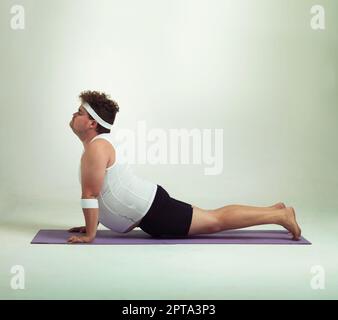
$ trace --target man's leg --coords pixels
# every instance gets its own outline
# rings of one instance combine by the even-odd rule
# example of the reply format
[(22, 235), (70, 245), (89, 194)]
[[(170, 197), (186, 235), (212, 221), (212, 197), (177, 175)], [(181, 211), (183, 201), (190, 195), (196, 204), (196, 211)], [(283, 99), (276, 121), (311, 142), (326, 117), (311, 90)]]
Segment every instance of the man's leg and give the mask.
[[(271, 206), (263, 207), (256, 206), (242, 205), (235, 204), (233, 205), (227, 205), (219, 209), (222, 209), (222, 211), (226, 211), (235, 209), (236, 208), (240, 208), (245, 209), (249, 211), (255, 211), (259, 209), (261, 211), (268, 211), (271, 209), (281, 209), (286, 208), (285, 204), (282, 201)], [(218, 210), (217, 208), (216, 210)], [(215, 211), (214, 209), (213, 211)]]
[(205, 234), (219, 232), (224, 230), (239, 229), (257, 225), (270, 224), (275, 224), (283, 226), (292, 233), (295, 239), (300, 238), (301, 231), (296, 221), (294, 210), (293, 208), (285, 208), (279, 209), (267, 207), (256, 207), (237, 205), (232, 205), (230, 206), (225, 206), (221, 208), (213, 210), (205, 210), (197, 207), (193, 207), (193, 217), (189, 232), (189, 235), (198, 234)]

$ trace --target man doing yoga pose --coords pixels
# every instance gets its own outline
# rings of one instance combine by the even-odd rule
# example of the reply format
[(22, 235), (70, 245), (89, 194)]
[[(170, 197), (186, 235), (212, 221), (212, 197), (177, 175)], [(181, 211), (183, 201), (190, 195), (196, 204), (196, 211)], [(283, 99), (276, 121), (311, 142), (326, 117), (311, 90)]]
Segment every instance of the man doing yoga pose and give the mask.
[(185, 202), (173, 198), (162, 186), (135, 175), (128, 164), (122, 160), (119, 144), (114, 142), (114, 136), (110, 134), (116, 115), (119, 110), (118, 104), (105, 94), (95, 91), (85, 91), (80, 94), (81, 104), (69, 124), (72, 130), (83, 144), (84, 150), (81, 158), (80, 173), (80, 179), (82, 190), (81, 205), (85, 220), (85, 226), (72, 228), (68, 231), (86, 233), (82, 236), (72, 236), (68, 239), (68, 243), (82, 243), (91, 242), (95, 239), (98, 223), (102, 224), (115, 232), (126, 233), (138, 227), (153, 237), (187, 237), (191, 235), (215, 233), (225, 230), (236, 229), (265, 224), (274, 224), (279, 225), (287, 229), (295, 240), (300, 240), (301, 230), (296, 221), (295, 210), (291, 207), (286, 207), (282, 202), (266, 207), (259, 207), (233, 204), (214, 209), (203, 209)]

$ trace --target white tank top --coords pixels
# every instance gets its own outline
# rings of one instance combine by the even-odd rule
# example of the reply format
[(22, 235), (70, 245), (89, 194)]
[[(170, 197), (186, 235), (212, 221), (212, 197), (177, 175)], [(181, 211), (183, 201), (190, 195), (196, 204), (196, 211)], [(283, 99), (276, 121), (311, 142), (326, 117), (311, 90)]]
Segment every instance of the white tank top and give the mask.
[[(114, 140), (110, 133), (98, 134), (91, 142), (99, 138), (104, 139), (111, 143), (114, 147), (116, 152), (115, 163), (111, 166), (107, 168), (102, 189), (98, 198), (99, 206), (99, 221), (106, 227), (117, 232), (124, 233), (129, 231), (138, 224), (148, 211), (155, 197), (157, 189), (157, 184), (150, 182), (135, 175), (126, 161), (123, 161), (119, 152), (119, 144), (111, 142)], [(81, 169), (79, 169), (79, 178), (81, 184)]]

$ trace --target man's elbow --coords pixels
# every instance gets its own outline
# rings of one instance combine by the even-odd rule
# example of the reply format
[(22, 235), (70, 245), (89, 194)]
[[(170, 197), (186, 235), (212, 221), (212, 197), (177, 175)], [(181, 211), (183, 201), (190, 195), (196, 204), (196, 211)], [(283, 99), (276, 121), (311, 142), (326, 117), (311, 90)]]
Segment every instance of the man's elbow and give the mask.
[(97, 199), (99, 195), (99, 193), (87, 192), (84, 193), (83, 192), (81, 198), (84, 199)]

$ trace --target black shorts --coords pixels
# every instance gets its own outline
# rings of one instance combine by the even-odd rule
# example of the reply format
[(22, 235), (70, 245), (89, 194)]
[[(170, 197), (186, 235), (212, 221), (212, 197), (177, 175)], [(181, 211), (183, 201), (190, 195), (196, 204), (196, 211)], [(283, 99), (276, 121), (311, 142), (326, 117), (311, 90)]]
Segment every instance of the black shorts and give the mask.
[(188, 235), (192, 219), (193, 209), (190, 204), (171, 198), (167, 191), (159, 185), (157, 185), (157, 189), (155, 197), (151, 206), (139, 225), (142, 230), (154, 237), (184, 237)]

